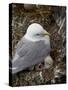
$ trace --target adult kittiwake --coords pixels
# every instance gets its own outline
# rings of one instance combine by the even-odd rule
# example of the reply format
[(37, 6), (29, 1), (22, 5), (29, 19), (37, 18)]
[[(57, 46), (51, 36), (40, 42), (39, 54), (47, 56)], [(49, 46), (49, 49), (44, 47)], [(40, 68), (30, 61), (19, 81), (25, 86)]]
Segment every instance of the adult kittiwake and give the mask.
[[(12, 71), (13, 74), (23, 70), (32, 66), (40, 63), (44, 61), (44, 58), (46, 60), (45, 62), (47, 62), (46, 57), (50, 55), (50, 36), (49, 38), (50, 35), (41, 25), (37, 23), (32, 23), (34, 24), (29, 25), (29, 27), (28, 27), (26, 32), (24, 36), (22, 38), (18, 43), (16, 47), (15, 54), (12, 60), (12, 67), (9, 68), (13, 70)], [(50, 61), (49, 64), (50, 66)]]

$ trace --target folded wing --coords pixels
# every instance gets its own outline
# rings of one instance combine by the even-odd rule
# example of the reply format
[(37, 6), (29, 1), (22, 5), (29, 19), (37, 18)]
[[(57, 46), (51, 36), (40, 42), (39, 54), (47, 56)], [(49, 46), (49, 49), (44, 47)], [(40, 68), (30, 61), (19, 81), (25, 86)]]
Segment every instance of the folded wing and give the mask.
[(44, 56), (45, 58), (49, 53), (50, 51), (50, 47), (48, 43), (48, 45), (43, 42), (45, 41), (32, 42), (27, 40), (23, 38), (18, 44), (17, 47), (15, 56), (12, 61), (12, 73), (16, 73), (20, 71), (25, 69), (26, 68), (31, 67), (31, 66), (39, 63), (43, 61), (44, 60)]

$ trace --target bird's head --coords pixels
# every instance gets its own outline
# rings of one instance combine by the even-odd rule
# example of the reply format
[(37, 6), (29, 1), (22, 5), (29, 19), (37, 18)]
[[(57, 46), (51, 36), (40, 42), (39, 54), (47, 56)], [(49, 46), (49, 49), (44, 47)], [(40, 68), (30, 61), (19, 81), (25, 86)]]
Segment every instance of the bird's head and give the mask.
[(29, 40), (30, 37), (30, 39), (39, 40), (44, 38), (45, 37), (49, 37), (50, 35), (41, 25), (37, 23), (34, 23), (30, 25), (29, 26), (27, 29), (27, 33), (26, 31), (25, 38), (26, 36)]

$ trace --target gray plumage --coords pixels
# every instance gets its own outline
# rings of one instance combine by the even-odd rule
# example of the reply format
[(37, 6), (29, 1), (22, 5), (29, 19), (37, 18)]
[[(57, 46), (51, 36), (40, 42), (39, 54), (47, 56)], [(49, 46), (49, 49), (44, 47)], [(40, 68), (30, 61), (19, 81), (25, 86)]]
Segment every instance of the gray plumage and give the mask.
[(19, 58), (15, 60), (12, 60), (12, 68), (15, 67), (17, 68), (15, 69), (14, 70), (13, 68), (12, 73), (16, 73), (22, 70), (24, 70), (24, 69), (36, 64), (37, 64), (43, 61), (45, 57), (49, 54), (50, 50), (50, 44), (45, 42), (41, 40), (36, 42), (33, 42), (26, 40), (24, 37), (18, 44), (16, 48), (18, 48), (16, 50), (16, 54), (14, 55), (18, 54), (19, 56)]
[(12, 69), (12, 73), (16, 73), (27, 68), (31, 67), (33, 65), (38, 64), (43, 61), (46, 56), (48, 56), (48, 55), (50, 51), (50, 40), (49, 36), (50, 34), (45, 30), (44, 29), (40, 24), (34, 23), (30, 25), (28, 26), (30, 27), (28, 27), (25, 35), (24, 36), (19, 42), (16, 47), (15, 57), (14, 55), (12, 62), (12, 67), (9, 68)]

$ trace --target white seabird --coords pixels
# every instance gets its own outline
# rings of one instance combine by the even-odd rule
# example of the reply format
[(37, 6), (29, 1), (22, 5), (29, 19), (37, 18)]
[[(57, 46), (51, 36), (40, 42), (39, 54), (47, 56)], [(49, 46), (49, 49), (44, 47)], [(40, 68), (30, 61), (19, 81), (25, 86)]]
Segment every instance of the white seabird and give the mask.
[(12, 68), (11, 66), (12, 72), (13, 74), (23, 70), (32, 66), (41, 63), (39, 62), (43, 62), (46, 57), (50, 55), (50, 39), (49, 35), (50, 35), (41, 25), (37, 23), (34, 23), (30, 25), (29, 26), (27, 29), (26, 33), (18, 43), (16, 47), (15, 56), (13, 57), (12, 64)]

